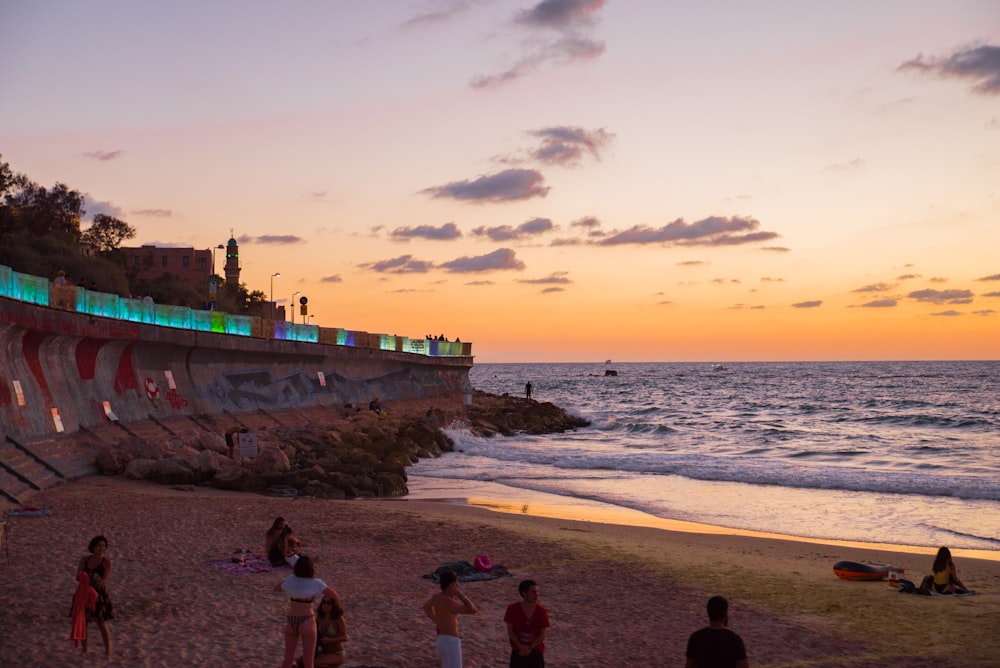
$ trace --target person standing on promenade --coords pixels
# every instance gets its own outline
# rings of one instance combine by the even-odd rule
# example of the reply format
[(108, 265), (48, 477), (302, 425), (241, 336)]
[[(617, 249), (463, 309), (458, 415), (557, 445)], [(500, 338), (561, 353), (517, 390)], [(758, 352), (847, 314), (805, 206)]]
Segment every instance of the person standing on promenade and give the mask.
[[(89, 577), (90, 584), (97, 594), (97, 599), (93, 609), (86, 609), (86, 620), (96, 622), (104, 643), (106, 655), (110, 656), (112, 648), (109, 628), (106, 622), (115, 616), (113, 605), (107, 592), (106, 585), (111, 576), (112, 570), (111, 561), (106, 555), (108, 545), (107, 540), (102, 534), (92, 538), (88, 546), (88, 555), (82, 557), (79, 563), (77, 574), (84, 573)], [(87, 641), (84, 637), (82, 644), (84, 653), (88, 648)]]
[(522, 600), (510, 604), (506, 609), (504, 617), (511, 648), (509, 668), (544, 668), (544, 642), (550, 622), (547, 609), (538, 602), (538, 587), (535, 581), (530, 579), (519, 582), (518, 591)]
[(462, 657), (461, 642), (458, 630), (458, 614), (476, 614), (477, 607), (459, 590), (457, 576), (454, 571), (446, 570), (440, 574), (440, 585), (441, 591), (432, 596), (423, 606), (424, 613), (435, 623), (437, 635), (435, 644), (443, 668), (462, 668)]
[(532, 391), (533, 387), (530, 381), (526, 383), (525, 388), (525, 392), (526, 398), (530, 400), (531, 399)]
[(707, 602), (707, 610), (709, 618), (709, 626), (696, 631), (689, 637), (686, 653), (686, 668), (749, 668), (749, 663), (743, 642), (739, 635), (728, 629), (728, 602), (723, 596), (714, 596)]

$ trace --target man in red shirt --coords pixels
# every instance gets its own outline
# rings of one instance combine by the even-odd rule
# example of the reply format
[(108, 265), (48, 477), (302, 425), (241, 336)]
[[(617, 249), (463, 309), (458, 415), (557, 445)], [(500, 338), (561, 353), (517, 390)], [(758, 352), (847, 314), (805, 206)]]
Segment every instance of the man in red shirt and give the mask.
[(544, 640), (550, 623), (547, 609), (538, 603), (538, 586), (534, 580), (525, 580), (519, 583), (518, 590), (522, 600), (512, 603), (507, 608), (504, 617), (512, 650), (511, 649), (509, 668), (544, 668)]

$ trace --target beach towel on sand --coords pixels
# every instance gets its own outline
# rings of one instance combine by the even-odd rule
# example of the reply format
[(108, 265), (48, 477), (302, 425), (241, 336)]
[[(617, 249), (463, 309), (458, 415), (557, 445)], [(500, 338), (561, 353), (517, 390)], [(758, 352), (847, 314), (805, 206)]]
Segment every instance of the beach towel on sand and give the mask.
[(425, 579), (430, 579), (439, 584), (441, 573), (447, 570), (453, 571), (458, 577), (458, 582), (470, 582), (490, 580), (505, 577), (514, 577), (503, 565), (494, 565), (490, 571), (482, 572), (477, 570), (474, 565), (466, 561), (444, 563), (432, 573), (421, 576)]
[(235, 562), (230, 558), (209, 560), (207, 563), (229, 574), (246, 574), (270, 572), (275, 570), (266, 556), (260, 555), (246, 554), (243, 562)]

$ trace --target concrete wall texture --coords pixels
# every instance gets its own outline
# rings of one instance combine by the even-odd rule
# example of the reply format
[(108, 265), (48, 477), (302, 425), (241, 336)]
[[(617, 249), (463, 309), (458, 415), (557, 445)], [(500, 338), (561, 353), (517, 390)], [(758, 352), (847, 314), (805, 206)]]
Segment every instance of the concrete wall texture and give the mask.
[(468, 376), (472, 357), (430, 357), (391, 351), (300, 342), (267, 340), (174, 329), (96, 317), (0, 298), (0, 437), (9, 436), (23, 442), (60, 433), (60, 425), (66, 433), (108, 424), (108, 411), (123, 423), (188, 415), (231, 413), (331, 406), (370, 401), (374, 396), (383, 401), (426, 398), (461, 401), (472, 392)]

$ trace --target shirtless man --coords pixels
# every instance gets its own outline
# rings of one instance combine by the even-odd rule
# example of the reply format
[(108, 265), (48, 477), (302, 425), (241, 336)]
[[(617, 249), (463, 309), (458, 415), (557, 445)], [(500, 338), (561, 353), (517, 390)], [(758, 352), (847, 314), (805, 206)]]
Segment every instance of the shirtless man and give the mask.
[(458, 630), (458, 614), (476, 614), (477, 607), (459, 590), (456, 573), (446, 569), (440, 576), (441, 591), (430, 598), (423, 606), (424, 613), (435, 623), (437, 633), (436, 648), (441, 660), (441, 668), (462, 668), (462, 659), (461, 642)]

